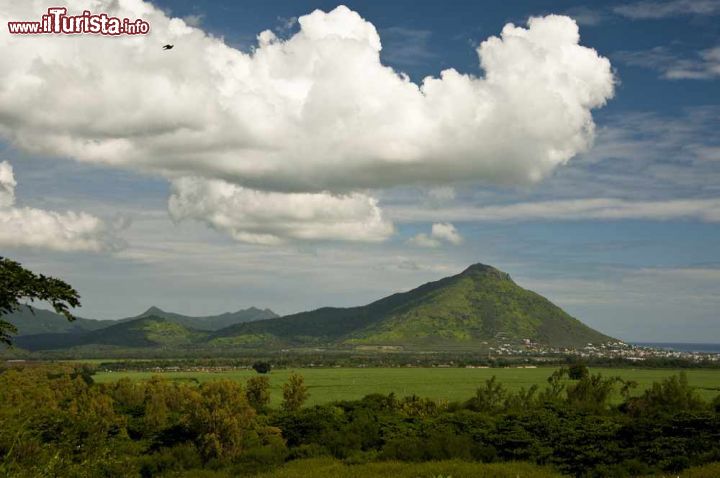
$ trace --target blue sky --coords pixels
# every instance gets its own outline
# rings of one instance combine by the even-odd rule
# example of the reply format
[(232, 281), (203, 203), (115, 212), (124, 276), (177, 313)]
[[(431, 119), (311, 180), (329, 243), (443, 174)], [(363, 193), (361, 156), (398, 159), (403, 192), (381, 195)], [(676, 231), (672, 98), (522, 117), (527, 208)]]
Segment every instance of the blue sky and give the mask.
[[(210, 314), (256, 305), (287, 313), (328, 305), (358, 305), (459, 271), (474, 262), (488, 263), (508, 272), (521, 285), (547, 296), (573, 315), (605, 333), (630, 341), (718, 342), (720, 333), (720, 118), (720, 1), (575, 2), (367, 1), (344, 3), (376, 27), (382, 43), (381, 61), (417, 83), (448, 68), (482, 77), (475, 47), (509, 23), (524, 26), (529, 17), (555, 14), (571, 16), (580, 26), (580, 44), (609, 59), (615, 76), (615, 92), (604, 107), (591, 110), (595, 126), (594, 145), (532, 184), (455, 179), (441, 184), (396, 184), (372, 189), (372, 194), (393, 223), (394, 233), (377, 242), (316, 239), (260, 245), (235, 240), (220, 227), (198, 220), (173, 220), (168, 214), (168, 196), (173, 194), (172, 181), (164, 173), (77, 160), (63, 151), (27, 147), (14, 136), (13, 125), (0, 123), (0, 159), (11, 163), (16, 181), (15, 196), (18, 204), (39, 209), (85, 211), (117, 226), (117, 240), (111, 249), (62, 251), (22, 244), (3, 244), (2, 252), (35, 270), (66, 277), (83, 295), (82, 317), (113, 318), (137, 314), (151, 305), (188, 314)], [(271, 28), (282, 41), (298, 33), (297, 18), (318, 9), (331, 11), (337, 2), (286, 1), (200, 2), (195, 1), (154, 2), (168, 17), (178, 17), (246, 54), (254, 50), (259, 32)], [(456, 236), (432, 235), (432, 224), (452, 223)], [(181, 43), (172, 51), (182, 53)]]

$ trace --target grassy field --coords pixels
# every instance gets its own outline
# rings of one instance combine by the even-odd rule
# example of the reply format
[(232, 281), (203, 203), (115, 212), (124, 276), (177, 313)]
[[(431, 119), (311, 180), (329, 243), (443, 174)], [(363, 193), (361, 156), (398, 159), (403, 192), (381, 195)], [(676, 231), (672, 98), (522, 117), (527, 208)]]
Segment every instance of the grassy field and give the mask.
[[(378, 478), (390, 476), (397, 478), (418, 478), (423, 477), (434, 478), (438, 477), (461, 478), (560, 478), (565, 476), (550, 468), (521, 462), (499, 463), (472, 463), (454, 460), (422, 463), (379, 462), (355, 465), (348, 465), (334, 459), (323, 458), (317, 459), (298, 460), (266, 473), (259, 474), (254, 478), (315, 478), (332, 476), (338, 478)], [(720, 462), (708, 465), (690, 468), (679, 473), (658, 474), (648, 478), (718, 478), (720, 471)], [(208, 474), (208, 478), (217, 478)]]
[[(267, 472), (256, 475), (253, 478), (322, 478), (330, 476), (337, 478), (383, 478), (389, 476), (396, 478), (436, 478), (440, 477), (455, 478), (559, 478), (566, 477), (550, 468), (521, 462), (499, 463), (473, 463), (454, 460), (420, 463), (380, 462), (350, 465), (331, 458), (317, 458), (293, 461)], [(648, 476), (643, 478), (717, 478), (720, 474), (720, 463), (713, 463), (708, 465), (690, 468), (678, 473), (664, 473)], [(173, 475), (179, 478), (227, 478), (238, 475), (224, 471), (194, 470), (190, 472)]]
[(292, 462), (275, 470), (257, 475), (255, 478), (315, 478), (324, 477), (347, 478), (381, 478), (391, 476), (397, 478), (441, 477), (464, 478), (559, 478), (563, 476), (549, 468), (527, 463), (471, 463), (459, 461), (450, 461), (419, 463), (386, 462), (348, 465), (334, 459), (312, 459)]
[[(543, 388), (554, 367), (542, 368), (504, 368), (482, 369), (446, 368), (305, 368), (295, 370), (304, 376), (310, 392), (309, 405), (341, 400), (359, 399), (370, 393), (395, 393), (400, 396), (415, 394), (420, 396), (453, 401), (468, 399), (482, 383), (494, 375), (511, 391), (536, 384)], [(593, 368), (591, 373), (601, 373), (605, 376), (618, 376), (638, 382), (637, 394), (653, 383), (680, 371), (661, 369), (617, 369)], [(256, 374), (251, 369), (226, 372), (170, 372), (159, 374), (167, 379), (190, 382), (201, 382), (220, 379), (244, 380)], [(705, 399), (711, 399), (720, 394), (720, 370), (701, 369), (687, 371), (688, 380)], [(136, 380), (147, 379), (158, 373), (144, 372), (102, 372), (95, 376), (96, 382), (110, 382), (126, 377)], [(281, 399), (281, 387), (292, 370), (275, 370), (270, 373), (272, 403), (278, 405)]]

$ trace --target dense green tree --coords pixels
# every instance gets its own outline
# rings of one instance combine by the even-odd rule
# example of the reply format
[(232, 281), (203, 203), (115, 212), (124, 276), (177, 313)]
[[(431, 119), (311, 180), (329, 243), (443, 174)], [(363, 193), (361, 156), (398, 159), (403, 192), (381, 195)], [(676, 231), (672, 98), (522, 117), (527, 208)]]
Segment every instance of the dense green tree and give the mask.
[(606, 378), (599, 374), (594, 375), (588, 375), (582, 378), (575, 383), (568, 386), (566, 390), (567, 402), (572, 407), (600, 412), (606, 409), (618, 383), (622, 381), (617, 377), (610, 377)]
[[(18, 310), (21, 306), (23, 300), (29, 301), (38, 300), (48, 302), (56, 312), (63, 315), (70, 321), (75, 319), (68, 309), (80, 306), (79, 296), (78, 292), (62, 280), (35, 273), (23, 267), (18, 263), (0, 256), (0, 317)], [(12, 343), (11, 334), (16, 333), (16, 328), (8, 322), (0, 319), (0, 342), (10, 345)]]
[(474, 397), (468, 401), (466, 405), (469, 409), (480, 412), (493, 413), (502, 409), (507, 395), (507, 391), (502, 384), (497, 381), (497, 377), (495, 376), (485, 382), (484, 386), (477, 389)]
[(300, 409), (309, 396), (308, 389), (304, 382), (304, 377), (301, 375), (294, 372), (290, 374), (287, 382), (283, 386), (283, 397), (282, 408), (287, 411), (294, 411)]
[(269, 362), (263, 361), (259, 361), (254, 363), (253, 363), (252, 367), (257, 373), (261, 374), (265, 374), (270, 372), (271, 370), (271, 365)]
[(196, 438), (198, 448), (205, 459), (232, 459), (238, 456), (245, 450), (254, 427), (255, 412), (249, 404), (240, 383), (229, 380), (218, 380), (204, 383), (194, 391), (188, 404), (185, 419), (189, 429)]
[(700, 397), (694, 387), (689, 385), (685, 371), (678, 375), (674, 375), (659, 382), (654, 382), (650, 388), (644, 391), (642, 396), (629, 399), (625, 406), (631, 414), (638, 415), (672, 414), (684, 411), (697, 411), (705, 409), (707, 405)]
[(269, 378), (265, 376), (255, 376), (247, 380), (245, 387), (245, 391), (247, 399), (251, 406), (258, 412), (265, 411), (270, 401), (270, 390), (269, 392), (270, 383)]
[(712, 403), (712, 407), (715, 412), (719, 414), (720, 414), (720, 395), (719, 395), (715, 397)]
[(590, 372), (588, 368), (585, 364), (577, 362), (573, 364), (568, 367), (568, 377), (572, 380), (580, 380), (589, 376)]
[(510, 412), (515, 411), (517, 412), (530, 410), (537, 407), (540, 402), (538, 398), (538, 392), (539, 388), (537, 385), (533, 385), (527, 389), (522, 388), (515, 393), (509, 395), (505, 401), (505, 410)]
[(398, 408), (400, 412), (408, 416), (415, 417), (431, 417), (437, 415), (448, 408), (448, 403), (445, 401), (438, 401), (420, 397), (416, 395), (414, 395), (401, 399), (398, 403)]
[(566, 367), (561, 367), (561, 368), (552, 373), (550, 377), (547, 378), (548, 386), (540, 394), (539, 399), (542, 403), (549, 404), (558, 404), (562, 401), (566, 386), (564, 382), (564, 378), (567, 372)]

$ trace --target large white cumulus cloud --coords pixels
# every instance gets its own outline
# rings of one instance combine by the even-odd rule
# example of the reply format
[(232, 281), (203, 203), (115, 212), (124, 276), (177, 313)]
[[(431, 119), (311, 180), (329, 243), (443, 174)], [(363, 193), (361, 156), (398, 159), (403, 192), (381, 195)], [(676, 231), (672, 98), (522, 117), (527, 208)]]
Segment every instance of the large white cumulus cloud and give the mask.
[(97, 251), (109, 249), (118, 245), (113, 229), (96, 217), (86, 213), (69, 211), (64, 213), (27, 207), (16, 207), (14, 191), (16, 184), (12, 167), (8, 162), (4, 161), (0, 163), (0, 247), (19, 247), (42, 248), (63, 251)]
[(250, 243), (265, 244), (278, 244), (292, 239), (307, 240), (320, 240), (324, 239), (365, 241), (369, 242), (383, 240), (393, 233), (393, 225), (384, 219), (375, 199), (362, 194), (334, 195), (319, 193), (280, 193), (251, 190), (219, 180), (203, 180), (195, 178), (182, 178), (174, 183), (173, 192), (169, 202), (169, 209), (172, 217), (179, 220), (189, 218), (203, 220), (216, 229), (227, 231), (237, 240)]
[[(152, 34), (146, 37), (120, 38), (81, 36), (12, 36), (3, 31), (0, 40), (0, 134), (26, 150), (162, 174), (174, 180), (184, 176), (224, 181), (242, 188), (233, 197), (233, 205), (259, 197), (248, 190), (281, 193), (308, 193), (287, 198), (289, 202), (315, 201), (320, 193), (326, 202), (357, 191), (413, 183), (447, 184), (458, 179), (499, 183), (537, 181), (590, 145), (593, 134), (592, 109), (602, 106), (613, 94), (611, 64), (592, 49), (580, 45), (577, 24), (566, 16), (531, 18), (526, 28), (507, 24), (500, 35), (482, 42), (477, 50), (484, 76), (472, 76), (448, 69), (417, 84), (380, 62), (381, 40), (374, 26), (344, 6), (327, 13), (318, 10), (297, 20), (301, 29), (286, 41), (265, 30), (258, 37), (257, 49), (245, 54), (139, 0), (67, 1), (71, 14), (86, 9), (150, 21)], [(39, 2), (6, 2), (0, 6), (1, 20), (38, 19), (46, 5)], [(243, 229), (243, 219), (237, 219), (238, 230), (254, 234), (255, 227)], [(165, 41), (176, 45), (170, 52), (158, 48)], [(265, 195), (281, 202), (283, 196)], [(215, 211), (207, 209), (205, 220)]]

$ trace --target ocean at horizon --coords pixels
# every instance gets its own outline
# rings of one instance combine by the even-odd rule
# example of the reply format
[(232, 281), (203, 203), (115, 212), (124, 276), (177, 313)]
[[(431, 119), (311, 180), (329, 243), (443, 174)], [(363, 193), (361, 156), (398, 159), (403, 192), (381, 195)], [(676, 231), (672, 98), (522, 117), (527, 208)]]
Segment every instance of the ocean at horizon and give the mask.
[(673, 351), (682, 352), (709, 353), (720, 353), (720, 343), (684, 343), (662, 342), (631, 342), (633, 345), (664, 349), (668, 349)]

